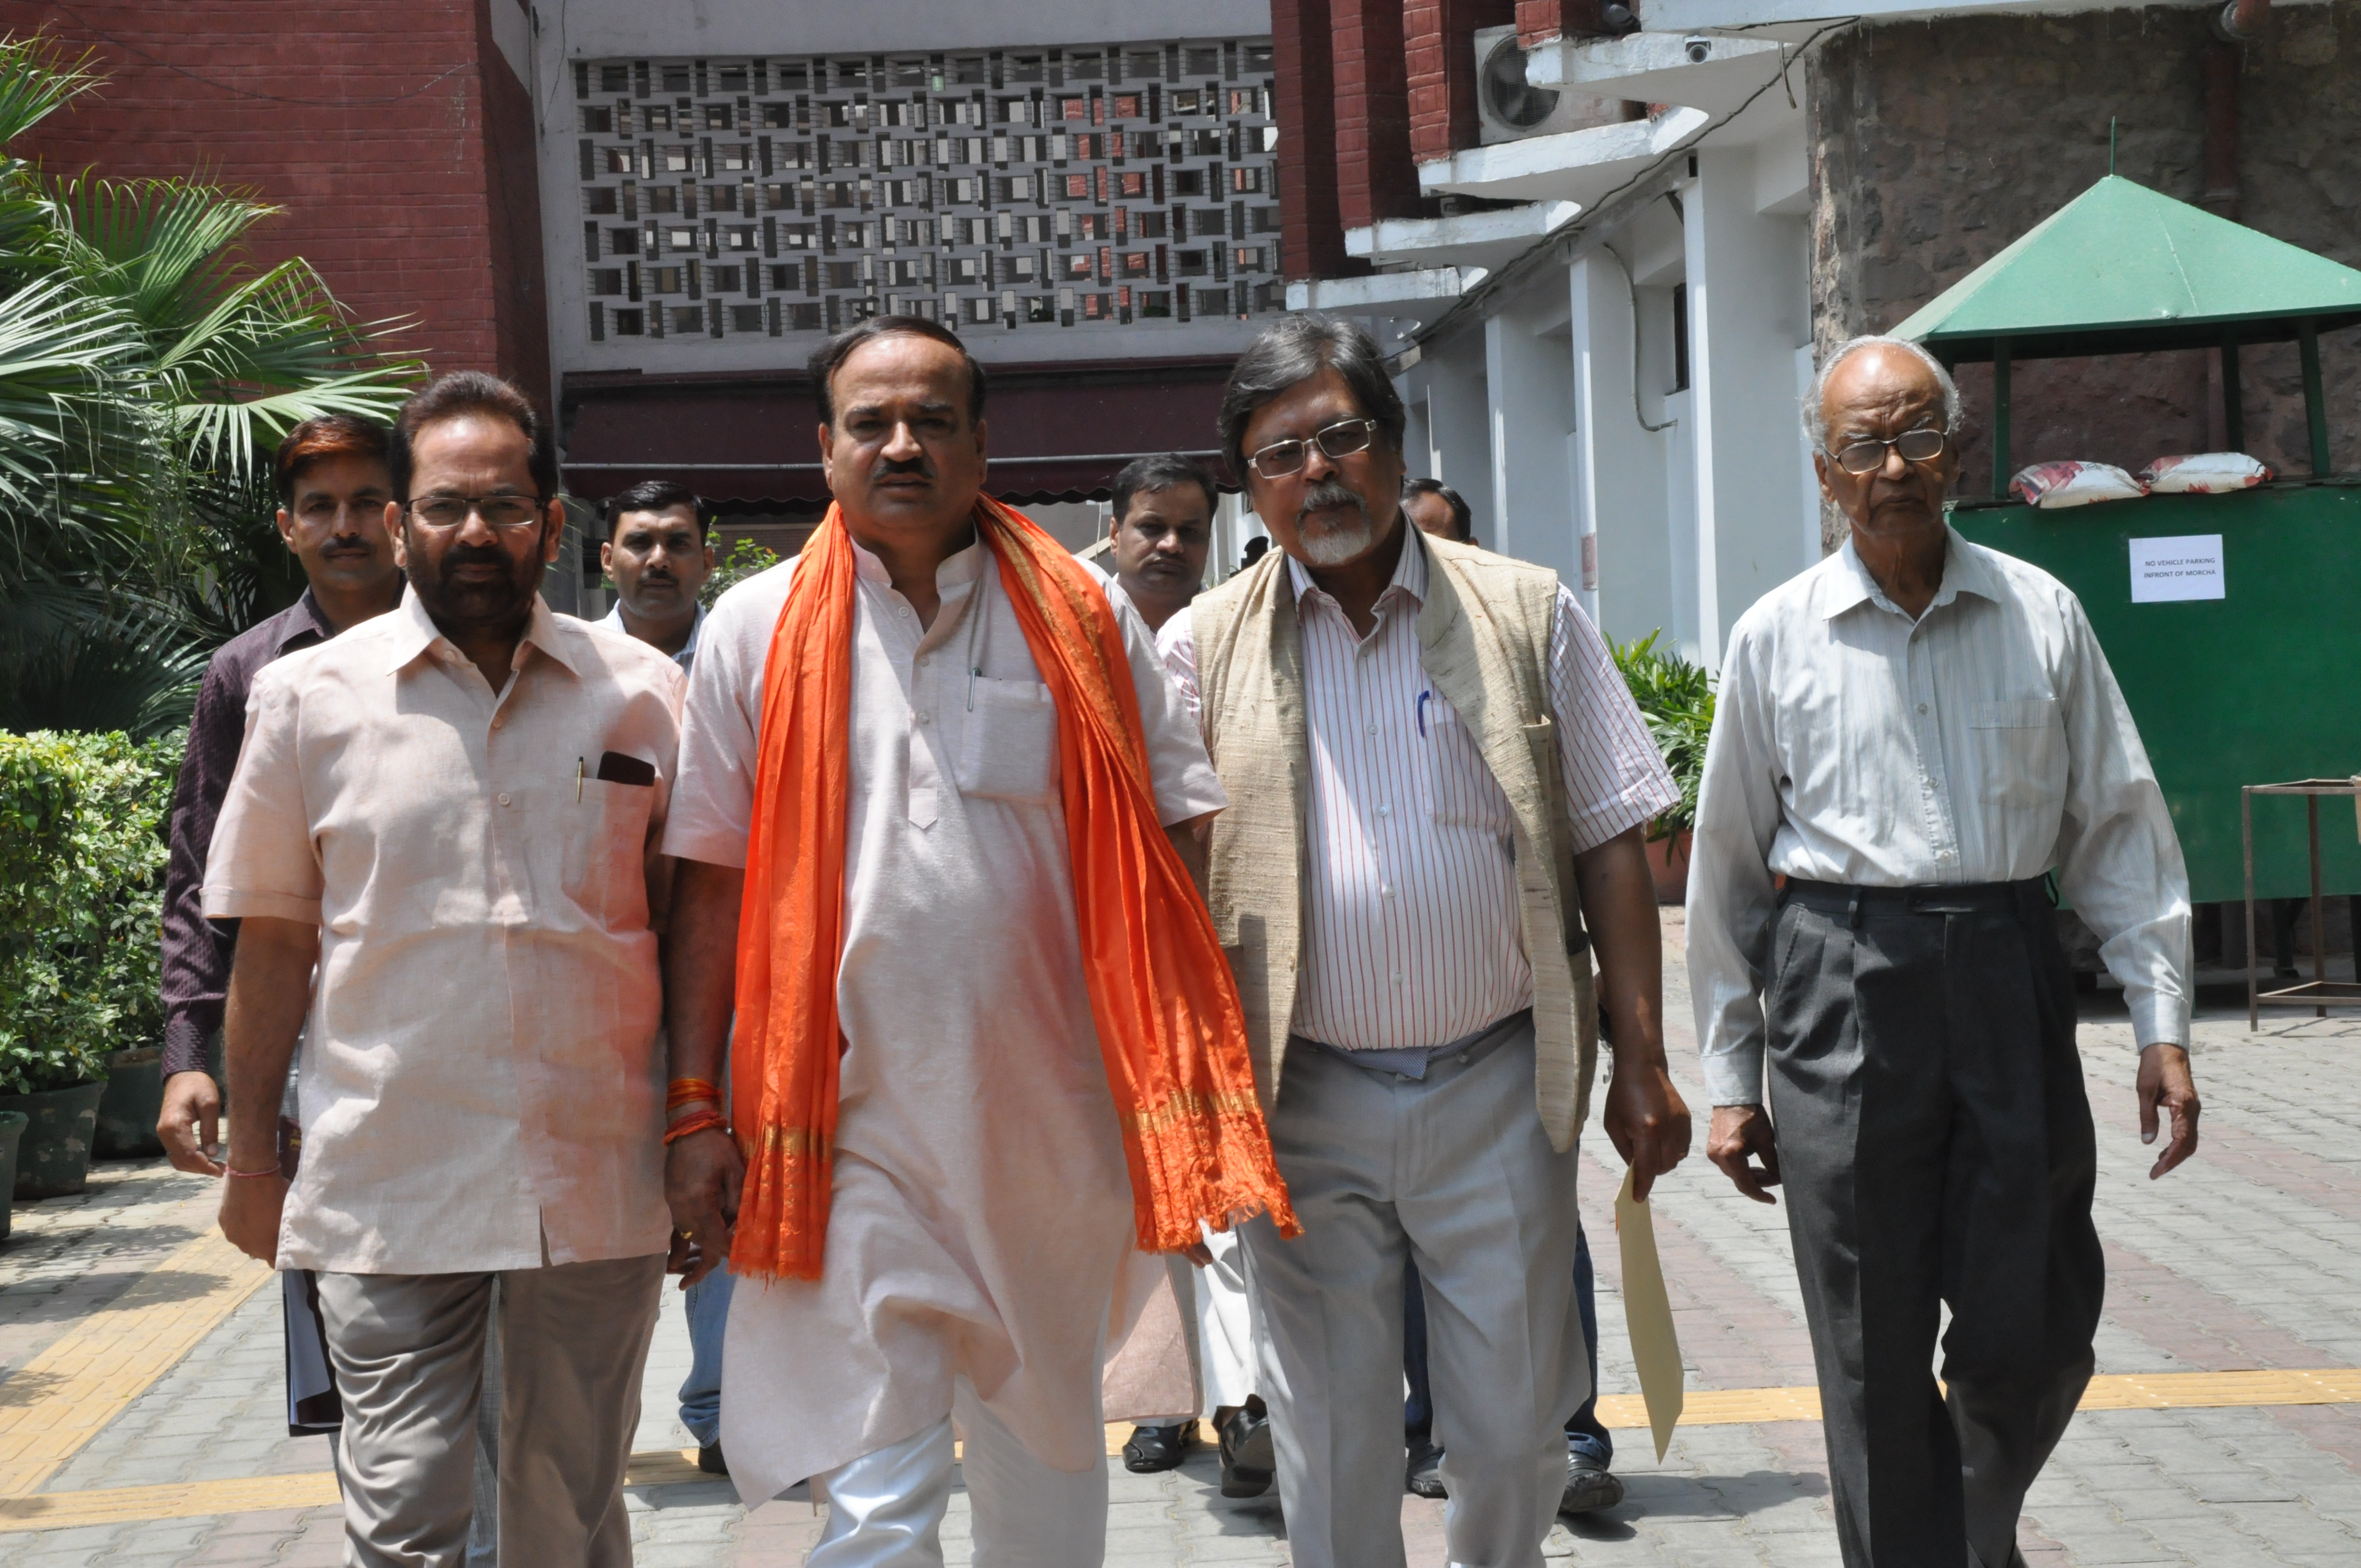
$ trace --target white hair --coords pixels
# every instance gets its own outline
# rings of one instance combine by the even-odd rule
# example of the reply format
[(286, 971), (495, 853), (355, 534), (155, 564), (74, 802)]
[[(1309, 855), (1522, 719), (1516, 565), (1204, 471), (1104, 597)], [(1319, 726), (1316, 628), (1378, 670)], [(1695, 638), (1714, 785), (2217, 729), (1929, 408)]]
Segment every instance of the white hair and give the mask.
[(1918, 343), (1886, 335), (1870, 334), (1853, 337), (1838, 346), (1822, 363), (1802, 408), (1805, 425), (1817, 449), (1827, 449), (1828, 433), (1823, 411), (1826, 387), (1839, 365), (1858, 352), (1873, 347), (1892, 347), (1907, 353), (1925, 364), (1941, 389), (1945, 435), (1956, 437), (1961, 422), (1962, 400), (1953, 377), (1933, 355)]

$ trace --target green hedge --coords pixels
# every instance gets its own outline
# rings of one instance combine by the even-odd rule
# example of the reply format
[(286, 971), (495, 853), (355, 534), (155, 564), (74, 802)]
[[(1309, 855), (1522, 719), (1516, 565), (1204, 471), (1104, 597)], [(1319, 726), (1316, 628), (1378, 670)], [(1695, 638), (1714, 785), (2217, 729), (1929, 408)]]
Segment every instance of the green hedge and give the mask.
[(121, 733), (0, 732), (0, 1093), (24, 1093), (103, 1079), (108, 1052), (157, 1042), (163, 1027), (159, 988), (159, 932), (170, 802), (183, 746), (179, 732), (140, 743)]

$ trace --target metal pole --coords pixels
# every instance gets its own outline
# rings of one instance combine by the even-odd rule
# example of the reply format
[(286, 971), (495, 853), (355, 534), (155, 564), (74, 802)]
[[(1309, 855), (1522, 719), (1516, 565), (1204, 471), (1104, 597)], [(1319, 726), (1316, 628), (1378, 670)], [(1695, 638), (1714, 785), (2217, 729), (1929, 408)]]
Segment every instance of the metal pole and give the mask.
[(2224, 340), (2220, 351), (2226, 444), (2230, 450), (2243, 453), (2246, 444), (2240, 377), (2239, 346), (2234, 335)]
[(2242, 839), (2244, 866), (2246, 980), (2250, 1034), (2258, 1032), (2255, 903), (2254, 854), (2251, 806), (2252, 786), (2243, 786), (2241, 791)]
[[(2004, 500), (2009, 494), (2011, 416), (2011, 363), (2008, 338), (2003, 337), (1993, 340), (1993, 499)], [(2313, 366), (2316, 381), (2316, 359), (2306, 362)], [(2318, 443), (2324, 448), (2324, 437)]]
[(2312, 466), (2314, 477), (2327, 477), (2332, 471), (2323, 387), (2315, 325), (2308, 319), (2299, 323), (2299, 345), (2310, 440)]
[[(2321, 860), (2319, 829), (2319, 796), (2309, 794), (2306, 797), (2309, 834), (2311, 941), (2313, 950), (2315, 995), (2323, 994), (2325, 982), (2325, 938), (2323, 922)], [(2328, 1010), (2324, 1003), (2316, 1007), (2316, 1017), (2324, 1020)]]

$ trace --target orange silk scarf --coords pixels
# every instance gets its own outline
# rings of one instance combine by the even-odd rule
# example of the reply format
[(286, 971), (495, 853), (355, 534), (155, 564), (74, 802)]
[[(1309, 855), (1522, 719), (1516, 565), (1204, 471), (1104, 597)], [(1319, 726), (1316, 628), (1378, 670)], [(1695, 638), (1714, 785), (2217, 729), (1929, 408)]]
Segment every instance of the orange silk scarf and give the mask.
[[(1197, 1242), (1199, 1221), (1224, 1229), (1232, 1218), (1268, 1211), (1289, 1235), (1299, 1231), (1256, 1098), (1240, 1003), (1207, 912), (1158, 818), (1133, 674), (1115, 615), (1098, 582), (1042, 529), (987, 497), (973, 516), (1058, 712), (1059, 762), (1086, 983), (1130, 1168), (1139, 1247), (1168, 1252)], [(843, 936), (856, 576), (854, 548), (839, 510), (832, 508), (797, 562), (765, 665), (756, 785), (740, 931), (732, 1064), (734, 1129), (747, 1167), (730, 1261), (738, 1273), (818, 1278), (829, 1212), (841, 1041), (836, 997)]]

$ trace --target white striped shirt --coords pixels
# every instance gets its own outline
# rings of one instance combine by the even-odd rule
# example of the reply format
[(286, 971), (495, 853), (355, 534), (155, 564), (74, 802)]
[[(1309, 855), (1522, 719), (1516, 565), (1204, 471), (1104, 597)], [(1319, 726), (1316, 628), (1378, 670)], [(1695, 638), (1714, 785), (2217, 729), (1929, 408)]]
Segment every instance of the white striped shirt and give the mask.
[(1850, 544), (1757, 601), (1733, 628), (1706, 762), (1689, 876), (1688, 963), (1708, 1088), (1716, 1105), (1759, 1102), (1765, 1035), (1762, 1003), (1777, 903), (1773, 876), (1882, 888), (2026, 881), (2056, 869), (2060, 890), (2101, 940), (2101, 956), (2123, 984), (2137, 1045), (2189, 1040), (2189, 883), (2176, 832), (2131, 716), (2078, 598), (2037, 566), (1971, 543), (1951, 532), (1940, 590), (1915, 622), (1874, 582)]
[[(1423, 674), (1414, 624), (1427, 587), (1424, 552), (1405, 547), (1392, 581), (1376, 603), (1376, 629), (1362, 640), (1335, 601), (1289, 559), (1303, 645), (1312, 795), (1302, 963), (1291, 1032), (1344, 1049), (1400, 1049), (1444, 1045), (1473, 1034), (1532, 1003), (1532, 979), (1522, 939), (1513, 863), (1511, 807), (1468, 731)], [(1601, 638), (1561, 585), (1553, 628), (1549, 682), (1576, 853), (1594, 848), (1674, 804), (1678, 795)], [(1168, 620), (1159, 640), (1168, 668), (1193, 715), (1200, 707), (1191, 609)]]

